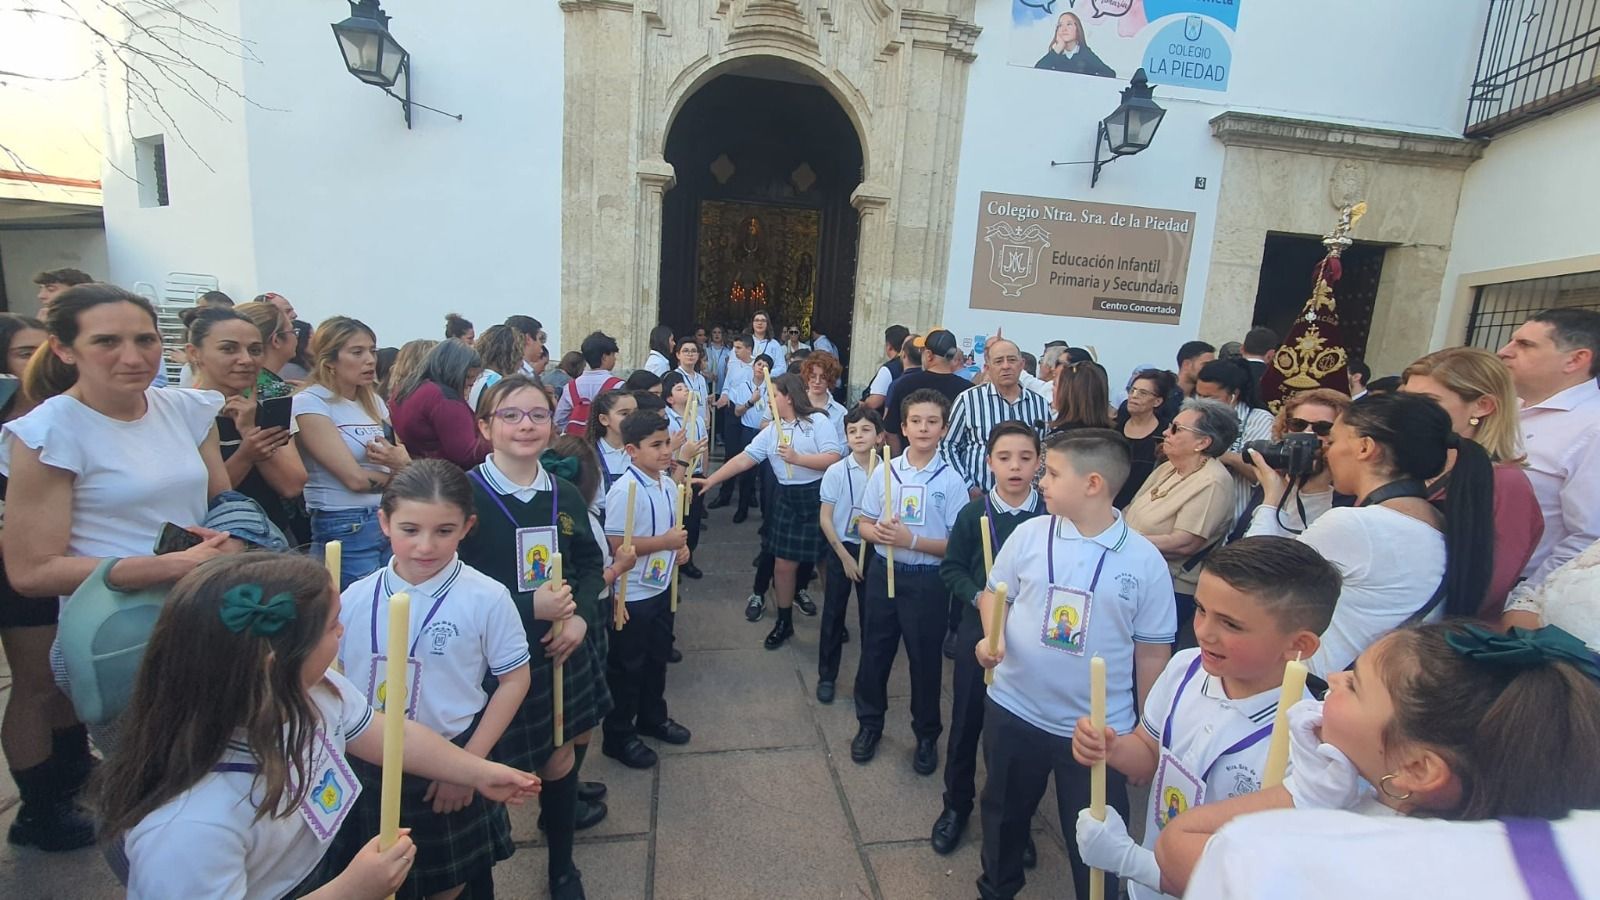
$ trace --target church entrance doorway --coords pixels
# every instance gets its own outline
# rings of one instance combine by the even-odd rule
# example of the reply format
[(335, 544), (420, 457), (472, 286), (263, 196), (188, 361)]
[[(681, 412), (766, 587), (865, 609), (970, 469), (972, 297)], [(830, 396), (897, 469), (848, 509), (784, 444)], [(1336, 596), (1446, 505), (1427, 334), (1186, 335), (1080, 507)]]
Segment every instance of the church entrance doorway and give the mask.
[(664, 158), (673, 166), (675, 185), (663, 196), (659, 320), (681, 335), (696, 325), (722, 326), (734, 335), (746, 330), (755, 312), (768, 311), (775, 329), (798, 328), (808, 344), (813, 326), (837, 343), (848, 360), (851, 345), (859, 217), (849, 200), (861, 182), (863, 159), (859, 138), (845, 112), (825, 89), (783, 72), (776, 78), (725, 74), (707, 83), (684, 103), (667, 136)]

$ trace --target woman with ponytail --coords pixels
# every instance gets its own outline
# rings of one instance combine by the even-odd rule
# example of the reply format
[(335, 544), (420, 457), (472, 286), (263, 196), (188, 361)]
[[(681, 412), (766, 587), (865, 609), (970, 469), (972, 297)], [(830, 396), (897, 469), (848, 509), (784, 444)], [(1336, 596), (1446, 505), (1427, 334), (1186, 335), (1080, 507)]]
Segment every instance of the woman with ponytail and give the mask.
[[(1362, 397), (1335, 422), (1325, 456), (1335, 491), (1357, 497), (1356, 507), (1331, 510), (1313, 522), (1297, 539), (1312, 545), (1339, 569), (1345, 584), (1320, 650), (1306, 663), (1319, 678), (1344, 669), (1366, 648), (1395, 627), (1443, 616), (1477, 616), (1489, 584), (1494, 558), (1493, 468), (1488, 455), (1476, 442), (1459, 438), (1446, 411), (1430, 398), (1411, 393)], [(1253, 517), (1248, 534), (1289, 534), (1277, 521), (1276, 510), (1287, 485), (1284, 475), (1269, 468), (1256, 454), (1249, 454), (1265, 497)], [(1429, 502), (1428, 482), (1446, 471), (1453, 450), (1449, 497), (1440, 507)]]

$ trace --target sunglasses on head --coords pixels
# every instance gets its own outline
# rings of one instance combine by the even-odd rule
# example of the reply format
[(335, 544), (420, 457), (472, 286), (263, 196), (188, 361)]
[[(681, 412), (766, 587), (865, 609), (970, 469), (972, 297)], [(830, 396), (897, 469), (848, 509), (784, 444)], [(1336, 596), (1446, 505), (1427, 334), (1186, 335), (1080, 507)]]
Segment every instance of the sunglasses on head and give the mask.
[(1330, 435), (1334, 423), (1330, 421), (1310, 421), (1295, 417), (1288, 417), (1285, 423), (1287, 431), (1291, 433), (1302, 433), (1308, 430), (1320, 437), (1326, 437)]

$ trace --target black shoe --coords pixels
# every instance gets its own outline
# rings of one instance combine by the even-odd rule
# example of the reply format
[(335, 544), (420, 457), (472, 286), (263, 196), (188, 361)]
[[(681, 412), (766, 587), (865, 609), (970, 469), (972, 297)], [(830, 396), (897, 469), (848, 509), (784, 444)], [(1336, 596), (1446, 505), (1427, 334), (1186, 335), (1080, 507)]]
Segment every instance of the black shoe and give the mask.
[(1037, 865), (1038, 861), (1037, 854), (1037, 849), (1032, 836), (1031, 832), (1027, 839), (1022, 855), (1022, 860), (1023, 864), (1026, 869), (1034, 869)]
[(657, 739), (669, 744), (682, 745), (689, 743), (691, 739), (691, 732), (685, 727), (670, 718), (658, 725), (647, 727), (638, 727), (638, 733), (643, 736)]
[(816, 616), (818, 612), (818, 608), (816, 604), (805, 590), (800, 590), (796, 592), (794, 600), (794, 605), (799, 608), (801, 612), (807, 616)]
[(24, 804), (8, 831), (8, 841), (11, 845), (33, 847), (48, 852), (66, 852), (90, 846), (95, 843), (95, 827), (92, 819), (67, 798), (61, 798), (49, 803)]
[(948, 855), (958, 847), (968, 820), (968, 815), (961, 814), (950, 808), (945, 808), (933, 826), (931, 836), (931, 846), (939, 855)]
[(682, 661), (683, 655), (681, 651), (675, 647), (669, 652), (668, 663), (678, 663)]
[(693, 579), (699, 579), (703, 577), (703, 571), (691, 562), (681, 565), (679, 570), (683, 576)]
[(748, 520), (748, 509), (738, 509), (732, 517), (732, 522), (735, 524), (741, 524)]
[(608, 790), (606, 784), (595, 781), (581, 781), (578, 791), (578, 797), (580, 801), (594, 802), (603, 799), (607, 794)]
[(549, 886), (549, 893), (552, 900), (586, 900), (586, 896), (581, 879), (581, 873), (575, 867), (566, 873), (550, 881)]
[(765, 606), (765, 595), (752, 593), (747, 600), (747, 606), (745, 612), (746, 617), (748, 621), (753, 622), (759, 621), (763, 617)]
[(603, 741), (601, 750), (603, 754), (614, 759), (631, 768), (644, 769), (654, 767), (658, 761), (656, 752), (643, 743), (637, 736), (630, 736), (619, 747)]
[(600, 800), (588, 801), (579, 798), (576, 808), (575, 825), (575, 830), (580, 831), (591, 828), (603, 821), (608, 816), (608, 806)]
[(731, 505), (732, 500), (732, 496), (719, 496), (707, 504), (707, 509), (719, 509)]
[(926, 776), (934, 773), (938, 767), (937, 738), (918, 738), (913, 760), (913, 769), (917, 774)]
[(850, 750), (852, 761), (861, 764), (865, 764), (874, 758), (878, 744), (881, 738), (881, 731), (862, 725), (852, 742)]
[(788, 638), (792, 637), (794, 633), (791, 619), (787, 616), (780, 615), (773, 628), (764, 640), (764, 647), (768, 650), (775, 650), (780, 648)]
[(947, 632), (942, 645), (942, 652), (945, 658), (951, 660), (955, 660), (957, 656), (956, 640), (957, 636), (956, 632), (952, 630)]
[(819, 681), (816, 690), (816, 697), (819, 702), (825, 704), (831, 704), (835, 698), (835, 683), (832, 681)]

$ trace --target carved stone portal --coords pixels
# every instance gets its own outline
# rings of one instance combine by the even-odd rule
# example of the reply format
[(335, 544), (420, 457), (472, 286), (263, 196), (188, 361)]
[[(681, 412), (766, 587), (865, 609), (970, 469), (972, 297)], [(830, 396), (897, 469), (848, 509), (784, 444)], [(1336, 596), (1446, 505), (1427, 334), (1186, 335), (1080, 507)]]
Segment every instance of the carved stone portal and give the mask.
[(662, 156), (672, 120), (687, 98), (717, 75), (742, 74), (804, 79), (823, 87), (838, 101), (856, 128), (864, 152), (862, 183), (851, 200), (860, 218), (853, 324), (856, 346), (849, 375), (853, 384), (866, 383), (878, 365), (875, 335), (895, 321), (912, 327), (942, 320), (957, 167), (968, 73), (979, 28), (973, 23), (976, 0), (559, 0), (565, 16), (561, 333), (569, 346), (596, 328), (618, 334), (624, 366), (644, 360), (647, 334), (658, 314), (662, 197), (676, 174)]

